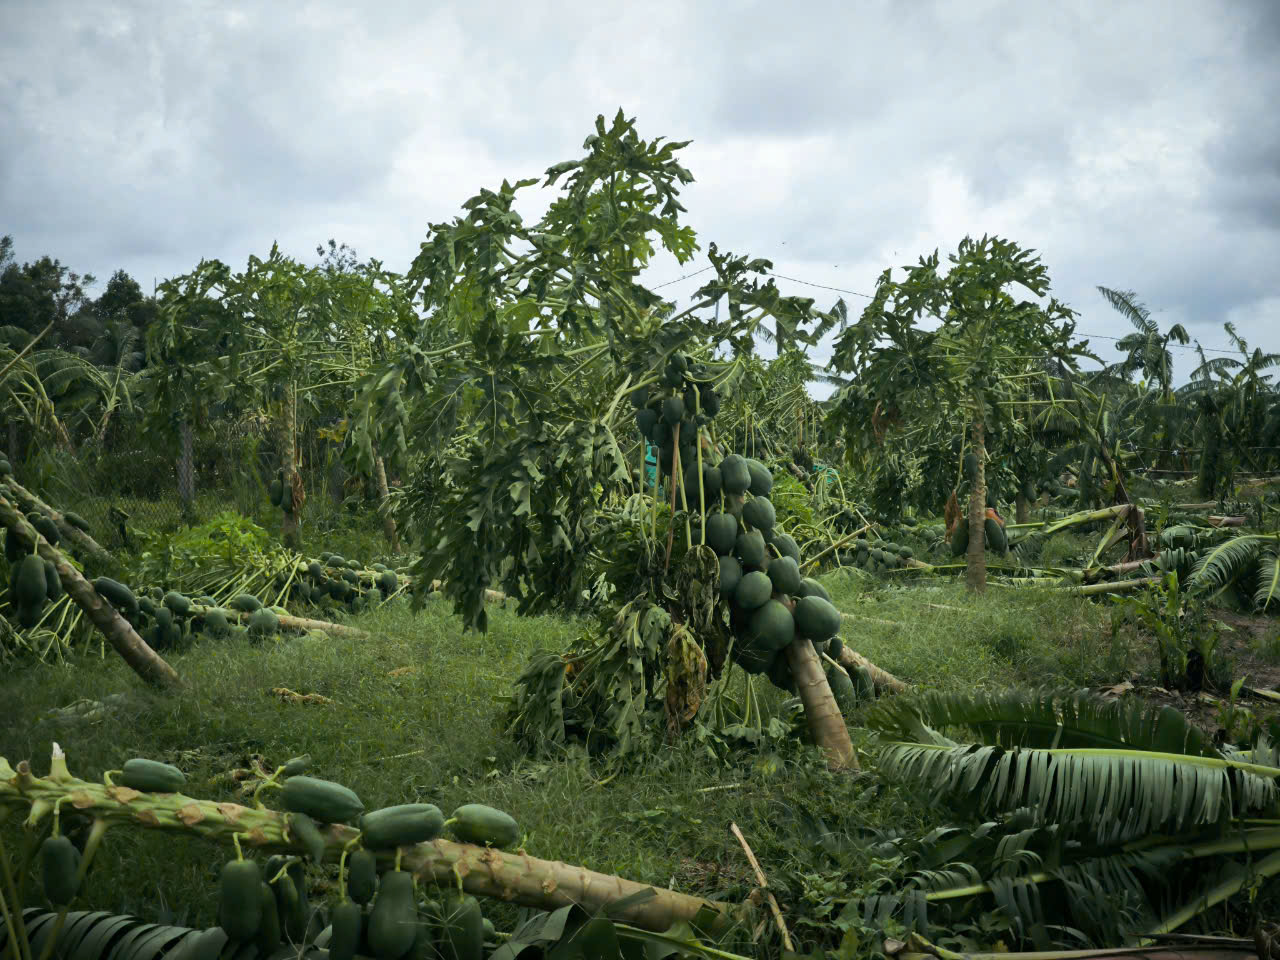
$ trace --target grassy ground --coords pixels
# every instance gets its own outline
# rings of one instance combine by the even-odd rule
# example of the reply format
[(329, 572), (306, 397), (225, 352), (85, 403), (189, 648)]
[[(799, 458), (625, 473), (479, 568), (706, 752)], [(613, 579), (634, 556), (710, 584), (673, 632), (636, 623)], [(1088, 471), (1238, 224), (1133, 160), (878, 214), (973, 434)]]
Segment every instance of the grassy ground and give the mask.
[[(114, 656), (16, 672), (0, 682), (0, 699), (12, 721), (0, 726), (0, 755), (46, 770), (51, 742), (61, 743), (77, 776), (96, 777), (134, 755), (176, 762), (187, 772), (192, 796), (240, 799), (224, 775), (257, 752), (272, 765), (306, 751), (314, 758), (314, 773), (357, 788), (368, 809), (397, 802), (430, 801), (448, 811), (462, 802), (483, 801), (513, 813), (526, 833), (531, 854), (706, 895), (745, 896), (752, 884), (727, 825), (736, 821), (783, 892), (812, 866), (796, 839), (796, 817), (822, 816), (849, 829), (914, 829), (932, 814), (894, 791), (866, 800), (867, 778), (840, 781), (827, 774), (811, 750), (781, 757), (746, 756), (729, 768), (688, 744), (645, 763), (609, 769), (574, 754), (547, 761), (520, 756), (500, 728), (503, 701), (532, 651), (566, 647), (576, 625), (553, 617), (522, 619), (498, 609), (488, 635), (465, 634), (439, 599), (417, 616), (401, 603), (353, 620), (374, 634), (367, 642), (294, 637), (263, 645), (206, 643), (171, 659), (188, 684), (177, 698), (151, 694)], [(970, 689), (1058, 680), (1075, 686), (1115, 678), (1115, 658), (1099, 606), (1047, 591), (993, 589), (978, 602), (958, 587), (903, 590), (837, 572), (826, 579), (838, 606), (846, 611), (845, 642), (904, 679), (937, 688)], [(163, 908), (190, 924), (211, 924), (214, 880), (227, 851), (139, 831), (110, 834), (85, 898), (93, 907), (157, 916)], [(42, 718), (46, 711), (82, 698), (100, 699), (123, 693), (125, 706), (97, 722), (68, 724)], [(288, 705), (270, 692), (276, 686), (332, 698), (332, 705)], [(872, 865), (854, 861), (840, 865), (850, 883), (871, 875)], [(782, 698), (774, 692), (765, 700), (777, 707)]]

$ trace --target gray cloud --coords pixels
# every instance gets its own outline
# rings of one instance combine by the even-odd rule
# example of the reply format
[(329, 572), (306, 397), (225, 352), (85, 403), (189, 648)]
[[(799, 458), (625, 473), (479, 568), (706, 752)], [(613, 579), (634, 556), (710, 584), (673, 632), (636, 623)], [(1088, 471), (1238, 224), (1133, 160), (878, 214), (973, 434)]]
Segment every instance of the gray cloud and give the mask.
[[(479, 187), (539, 174), (552, 163), (577, 155), (596, 115), (625, 107), (644, 135), (694, 140), (683, 160), (697, 178), (684, 198), (702, 243), (773, 259), (777, 273), (868, 294), (885, 266), (906, 264), (937, 247), (945, 257), (965, 234), (998, 233), (1039, 251), (1052, 272), (1055, 294), (1080, 311), (1082, 331), (1117, 336), (1128, 331), (1093, 289), (1098, 283), (1137, 290), (1163, 324), (1180, 320), (1208, 345), (1225, 346), (1221, 323), (1231, 318), (1250, 342), (1280, 352), (1280, 81), (1280, 6), (1271, 0), (1161, 3), (877, 2), (588, 4), (483, 2), (432, 7), (402, 1), (367, 9), (323, 0), (289, 10), (253, 4), (9, 0), (0, 41), (0, 232), (14, 234), (20, 259), (48, 253), (103, 279), (122, 266), (143, 282), (191, 270), (202, 257), (219, 257), (237, 268), (278, 240), (285, 251), (306, 259), (330, 235), (404, 270), (431, 222), (448, 220)], [(659, 257), (651, 272), (656, 283), (706, 265), (701, 257), (684, 267)], [(781, 289), (829, 304), (838, 294), (779, 279)], [(534, 189), (521, 211), (536, 217), (552, 194)], [(690, 279), (665, 291), (686, 297), (699, 283)]]

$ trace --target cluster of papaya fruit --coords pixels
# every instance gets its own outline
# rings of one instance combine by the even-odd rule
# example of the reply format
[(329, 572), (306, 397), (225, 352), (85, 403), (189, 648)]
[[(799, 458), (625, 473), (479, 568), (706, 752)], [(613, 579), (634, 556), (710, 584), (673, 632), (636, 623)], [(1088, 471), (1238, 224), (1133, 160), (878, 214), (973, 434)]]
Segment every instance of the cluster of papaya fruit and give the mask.
[[(263, 639), (276, 635), (280, 629), (280, 617), (290, 615), (284, 607), (265, 607), (258, 598), (250, 594), (238, 594), (222, 605), (211, 596), (189, 597), (177, 591), (164, 591), (155, 585), (143, 591), (140, 597), (127, 585), (106, 577), (99, 577), (93, 581), (94, 588), (139, 634), (155, 650), (165, 650), (180, 647), (199, 633), (209, 637), (247, 636), (254, 639)], [(248, 614), (247, 620), (242, 624), (240, 614)]]
[[(284, 943), (327, 949), (330, 960), (350, 960), (357, 955), (385, 960), (425, 960), (429, 957), (481, 958), (497, 934), (477, 899), (458, 890), (418, 885), (413, 874), (400, 869), (400, 850), (415, 844), (434, 841), (449, 833), (460, 842), (499, 849), (516, 847), (522, 837), (517, 822), (506, 813), (483, 804), (463, 804), (447, 820), (438, 806), (426, 803), (403, 804), (366, 812), (359, 795), (344, 785), (306, 775), (311, 758), (302, 756), (285, 763), (269, 783), (279, 788), (291, 838), (306, 851), (305, 858), (321, 864), (326, 850), (325, 824), (351, 824), (360, 832), (345, 847), (339, 865), (339, 899), (326, 910), (309, 905), (302, 858), (276, 854), (262, 863), (240, 855), (224, 864), (219, 877), (218, 926), (190, 939), (180, 960), (214, 960), (254, 948), (257, 956), (269, 956)], [(108, 782), (145, 792), (173, 793), (185, 787), (187, 777), (175, 766), (137, 757), (106, 776)], [(73, 895), (78, 857), (60, 841), (43, 856), (45, 888), (56, 906), (65, 905)], [(395, 856), (393, 868), (379, 875), (378, 854)]]
[(14, 537), (12, 541), (16, 549), (10, 549), (10, 539), (6, 537), (6, 555), (10, 564), (9, 598), (16, 611), (17, 622), (23, 629), (31, 629), (39, 623), (48, 604), (58, 601), (63, 596), (63, 586), (55, 565), (34, 552), (28, 552)]
[(283, 468), (277, 471), (276, 477), (269, 483), (268, 491), (271, 504), (276, 507), (280, 507), (286, 514), (291, 514), (294, 509), (294, 496), (292, 486), (286, 482), (285, 472)]
[(785, 650), (798, 636), (811, 640), (821, 652), (830, 642), (839, 643), (840, 616), (822, 585), (800, 575), (801, 550), (794, 539), (777, 527), (776, 509), (769, 498), (774, 478), (763, 462), (733, 453), (718, 459), (711, 444), (703, 441), (702, 429), (711, 423), (719, 409), (719, 399), (702, 364), (691, 364), (675, 353), (665, 367), (660, 391), (639, 390), (632, 393), (640, 434), (659, 447), (658, 465), (663, 475), (674, 476), (679, 471), (676, 494), (700, 525), (694, 541), (710, 546), (719, 558), (719, 590), (734, 638), (730, 656), (750, 673), (765, 674), (780, 688), (795, 689)]
[(380, 562), (366, 568), (356, 560), (349, 560), (336, 553), (323, 552), (317, 559), (299, 565), (298, 575), (290, 579), (286, 571), (276, 575), (277, 589), (289, 588), (289, 598), (321, 607), (342, 606), (356, 613), (372, 603), (395, 594), (400, 586), (398, 573)]

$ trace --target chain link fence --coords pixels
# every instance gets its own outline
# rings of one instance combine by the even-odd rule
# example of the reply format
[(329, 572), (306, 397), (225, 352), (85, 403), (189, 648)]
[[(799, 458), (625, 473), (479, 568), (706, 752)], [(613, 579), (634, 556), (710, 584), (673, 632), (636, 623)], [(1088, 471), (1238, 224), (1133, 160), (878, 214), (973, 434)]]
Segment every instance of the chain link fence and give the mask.
[[(9, 430), (8, 455), (19, 481), (57, 509), (74, 511), (88, 522), (96, 539), (108, 550), (137, 550), (138, 533), (163, 533), (204, 522), (229, 510), (268, 524), (279, 523), (279, 511), (270, 504), (268, 486), (279, 466), (276, 432), (266, 419), (247, 418), (215, 421), (192, 429), (191, 496), (184, 496), (180, 482), (181, 432), (177, 426), (169, 437), (143, 432), (140, 416), (116, 416), (101, 437), (88, 437), (72, 449), (35, 443)], [(375, 493), (368, 478), (351, 476), (343, 463), (341, 445), (325, 434), (326, 424), (308, 424), (298, 437), (298, 460), (311, 511), (337, 510), (345, 503), (367, 501), (373, 509)]]

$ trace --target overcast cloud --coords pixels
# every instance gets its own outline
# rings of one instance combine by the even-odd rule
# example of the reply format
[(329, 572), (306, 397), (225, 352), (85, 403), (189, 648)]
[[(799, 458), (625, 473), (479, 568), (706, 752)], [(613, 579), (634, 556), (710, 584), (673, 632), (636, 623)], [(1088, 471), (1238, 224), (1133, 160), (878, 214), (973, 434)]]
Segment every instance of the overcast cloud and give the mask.
[[(1207, 347), (1227, 346), (1221, 323), (1231, 319), (1250, 344), (1280, 353), (1280, 2), (970, 0), (873, 2), (712, 3), (121, 3), (6, 0), (0, 7), (0, 232), (14, 235), (19, 261), (49, 254), (104, 281), (122, 267), (146, 286), (216, 256), (238, 269), (278, 239), (283, 250), (307, 261), (329, 236), (404, 271), (431, 223), (450, 219), (479, 187), (539, 174), (553, 163), (578, 156), (596, 115), (625, 108), (645, 138), (693, 139), (682, 160), (696, 178), (683, 197), (701, 244), (773, 259), (777, 274), (869, 294), (879, 273), (939, 248), (944, 259), (964, 235), (998, 234), (1038, 250), (1051, 272), (1054, 294), (1080, 312), (1082, 332), (1118, 336), (1130, 330), (1094, 290), (1097, 284), (1137, 291), (1163, 327), (1180, 321)], [(654, 284), (706, 266), (701, 255), (693, 264), (654, 263)], [(783, 292), (814, 295), (824, 308), (839, 294), (779, 279)], [(533, 189), (522, 211), (535, 216), (549, 200)], [(664, 289), (678, 297), (698, 287), (696, 277)], [(1094, 339), (1099, 354), (1116, 357), (1112, 342)], [(1178, 351), (1181, 380), (1195, 354)], [(855, 314), (866, 300), (845, 294)]]

